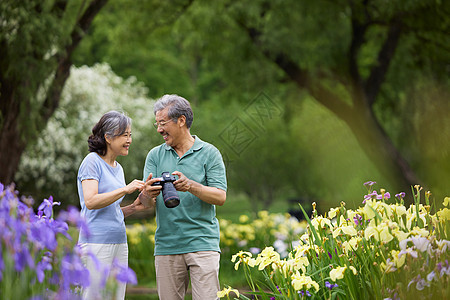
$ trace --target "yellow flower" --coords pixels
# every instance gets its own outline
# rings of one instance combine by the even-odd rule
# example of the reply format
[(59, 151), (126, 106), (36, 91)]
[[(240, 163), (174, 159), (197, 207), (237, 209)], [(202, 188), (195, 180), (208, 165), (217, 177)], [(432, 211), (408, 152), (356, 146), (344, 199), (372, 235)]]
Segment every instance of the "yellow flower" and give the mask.
[(405, 262), (406, 258), (406, 255), (399, 255), (400, 253), (400, 251), (396, 250), (392, 250), (391, 253), (392, 259), (393, 257), (393, 262), (397, 268), (399, 268), (403, 266)]
[(386, 223), (379, 224), (378, 226), (373, 226), (374, 223), (371, 222), (367, 228), (365, 230), (364, 235), (366, 239), (367, 240), (368, 240), (373, 236), (377, 241), (381, 241), (385, 243), (387, 243), (393, 239), (394, 238), (390, 232), (389, 233), (389, 228)]
[(330, 208), (328, 215), (329, 220), (330, 219), (333, 219), (336, 215), (339, 210), (339, 208)]
[(249, 218), (247, 215), (241, 215), (239, 218), (239, 222), (241, 223), (245, 223), (248, 222)]
[(444, 209), (438, 211), (437, 213), (438, 217), (442, 220), (441, 221), (449, 220), (450, 218), (450, 210), (448, 208), (444, 208)]
[(230, 292), (234, 292), (239, 299), (239, 291), (236, 289), (232, 289), (229, 285), (228, 288), (224, 288), (222, 291), (218, 291), (217, 293), (217, 297), (222, 298), (226, 296), (228, 297)]
[(319, 286), (317, 282), (313, 281), (310, 276), (300, 275), (299, 272), (295, 272), (297, 273), (292, 276), (292, 286), (293, 286), (295, 290), (301, 290), (304, 288), (309, 289), (312, 287), (314, 287), (317, 292), (319, 290)]
[(380, 266), (382, 270), (386, 273), (389, 273), (394, 272), (398, 269), (395, 267), (395, 263), (389, 259), (387, 259), (386, 263), (382, 262)]
[(234, 262), (239, 258), (239, 259), (235, 264), (234, 268), (236, 269), (234, 270), (238, 270), (239, 266), (240, 263), (243, 262), (245, 263), (249, 261), (249, 260), (252, 256), (253, 255), (249, 252), (243, 251), (242, 250), (237, 253), (238, 254), (233, 255), (231, 261)]
[(339, 266), (336, 268), (330, 271), (330, 277), (332, 281), (336, 281), (338, 279), (342, 279), (344, 276), (344, 272), (349, 268), (353, 273), (355, 275), (357, 274), (357, 270), (353, 266), (347, 267), (347, 265), (344, 265), (344, 267)]
[(258, 212), (258, 217), (261, 219), (265, 219), (269, 217), (269, 215), (268, 211), (264, 210), (262, 210)]
[(338, 266), (338, 267), (330, 271), (330, 277), (332, 281), (336, 281), (338, 279), (342, 279), (344, 277), (344, 273), (347, 268), (346, 266), (344, 267), (342, 267)]
[(409, 234), (409, 233), (402, 231), (397, 228), (393, 229), (395, 230), (392, 230), (393, 235), (397, 238), (399, 242), (400, 242), (408, 238)]
[(352, 237), (349, 241), (345, 241), (342, 243), (342, 247), (344, 251), (346, 254), (352, 251), (358, 247), (358, 242), (361, 241), (361, 238), (358, 238)]
[(311, 224), (316, 228), (314, 229), (318, 230), (320, 226), (320, 228), (324, 228), (326, 224), (330, 229), (332, 227), (331, 222), (328, 218), (325, 218), (321, 216), (318, 216), (311, 220)]
[(294, 270), (297, 271), (301, 269), (304, 273), (306, 270), (305, 266), (306, 268), (309, 264), (309, 261), (307, 257), (305, 256), (301, 256), (297, 257), (297, 255), (292, 261), (292, 265)]
[(395, 204), (390, 206), (395, 213), (398, 217), (402, 217), (401, 216), (406, 214), (406, 207), (403, 205)]
[(276, 251), (275, 252), (273, 247), (266, 247), (258, 256), (256, 259), (256, 264), (260, 265), (257, 269), (262, 270), (274, 262), (278, 262), (280, 259), (280, 255)]
[(430, 236), (429, 235), (429, 231), (427, 229), (418, 227), (414, 227), (409, 233), (410, 236), (414, 236), (418, 235), (424, 237)]
[(357, 235), (357, 231), (352, 225), (348, 226), (342, 226), (342, 225), (338, 227), (333, 231), (333, 238), (336, 238), (339, 234), (341, 231), (345, 234), (352, 236), (353, 236)]
[(450, 197), (445, 197), (444, 200), (443, 204), (444, 206), (448, 206), (450, 203)]

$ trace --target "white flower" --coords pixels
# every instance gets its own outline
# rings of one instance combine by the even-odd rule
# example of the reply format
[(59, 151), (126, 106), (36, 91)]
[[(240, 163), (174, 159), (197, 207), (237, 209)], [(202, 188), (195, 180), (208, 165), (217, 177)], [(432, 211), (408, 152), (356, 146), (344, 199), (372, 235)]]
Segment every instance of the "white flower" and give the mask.
[(412, 237), (411, 239), (417, 249), (422, 252), (426, 251), (430, 243), (428, 239), (423, 237)]

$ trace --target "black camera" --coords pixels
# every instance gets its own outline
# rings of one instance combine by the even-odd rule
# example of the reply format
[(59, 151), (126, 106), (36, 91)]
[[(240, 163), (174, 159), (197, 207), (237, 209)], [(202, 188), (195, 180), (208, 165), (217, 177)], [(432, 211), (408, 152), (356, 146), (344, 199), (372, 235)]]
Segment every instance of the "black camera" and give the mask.
[(163, 172), (160, 177), (161, 181), (157, 181), (151, 185), (156, 186), (162, 185), (162, 194), (165, 206), (169, 208), (173, 208), (179, 205), (180, 201), (179, 197), (175, 188), (173, 184), (173, 182), (177, 180), (175, 176), (170, 174), (169, 172)]

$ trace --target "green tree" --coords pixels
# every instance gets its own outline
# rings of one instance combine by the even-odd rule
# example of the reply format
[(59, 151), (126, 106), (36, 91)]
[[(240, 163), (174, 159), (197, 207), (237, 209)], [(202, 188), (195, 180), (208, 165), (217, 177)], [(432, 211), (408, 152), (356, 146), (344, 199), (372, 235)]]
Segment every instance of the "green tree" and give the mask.
[[(334, 1), (235, 1), (225, 0), (212, 6), (205, 2), (197, 2), (195, 14), (186, 15), (177, 27), (179, 36), (186, 36), (185, 28), (202, 26), (200, 44), (189, 44), (194, 38), (188, 38), (185, 44), (189, 49), (195, 49), (204, 55), (204, 59), (221, 71), (221, 82), (225, 82), (231, 95), (243, 95), (256, 87), (290, 86), (290, 92), (297, 90), (298, 97), (286, 97), (298, 102), (305, 91), (346, 124), (364, 152), (395, 190), (410, 190), (411, 185), (428, 183), (425, 173), (419, 177), (411, 165), (412, 160), (401, 151), (398, 141), (393, 141), (394, 128), (398, 133), (404, 124), (397, 124), (397, 128), (390, 127), (396, 122), (384, 122), (387, 118), (397, 119), (399, 109), (407, 109), (413, 103), (404, 98), (411, 86), (429, 77), (448, 92), (448, 72), (443, 67), (449, 59), (449, 9), (449, 5), (439, 1)], [(287, 109), (287, 118), (295, 116), (296, 110)], [(409, 141), (403, 138), (403, 148), (407, 148)], [(286, 102), (286, 107), (292, 107), (296, 104)], [(442, 99), (432, 99), (438, 104)], [(227, 97), (225, 89), (221, 92)]]
[(7, 184), (13, 181), (19, 164), (20, 158), (27, 144), (36, 140), (38, 135), (59, 105), (61, 92), (70, 73), (71, 59), (72, 54), (84, 36), (94, 18), (108, 0), (102, 0), (82, 1), (78, 0), (70, 1), (63, 0), (47, 1), (40, 1), (28, 0), (24, 1), (6, 0), (0, 2), (0, 154), (0, 181)]
[(88, 152), (87, 138), (91, 133), (91, 129), (104, 113), (111, 110), (123, 111), (132, 118), (132, 130), (133, 138), (129, 155), (117, 158), (123, 166), (127, 183), (136, 178), (141, 181), (143, 164), (148, 150), (160, 142), (154, 133), (153, 122), (152, 100), (147, 97), (147, 88), (133, 76), (125, 80), (113, 73), (108, 64), (97, 64), (90, 68), (86, 66), (78, 68), (72, 67), (70, 75), (62, 93), (60, 105), (49, 120), (45, 129), (40, 133), (36, 143), (29, 144), (22, 157), (16, 177), (17, 183), (22, 188), (22, 192), (42, 198), (52, 195), (65, 205), (78, 203), (76, 180), (78, 168), (83, 158)]

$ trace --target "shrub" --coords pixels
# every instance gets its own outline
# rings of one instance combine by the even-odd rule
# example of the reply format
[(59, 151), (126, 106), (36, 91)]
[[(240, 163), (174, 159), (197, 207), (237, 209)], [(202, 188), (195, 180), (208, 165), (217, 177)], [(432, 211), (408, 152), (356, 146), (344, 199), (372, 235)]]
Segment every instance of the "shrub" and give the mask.
[[(5, 188), (0, 182), (0, 288), (2, 299), (76, 299), (80, 297), (80, 289), (89, 285), (89, 272), (82, 263), (81, 256), (81, 250), (73, 238), (78, 236), (79, 228), (86, 225), (79, 212), (74, 206), (60, 212), (59, 216), (55, 219), (53, 215), (53, 206), (61, 204), (54, 201), (52, 197), (45, 199), (39, 207), (36, 215), (32, 209), (33, 199), (22, 197), (20, 200), (18, 194), (13, 185)], [(136, 277), (133, 270), (116, 262), (111, 270), (105, 270), (105, 266), (100, 266), (104, 270), (114, 275), (105, 280), (106, 286), (105, 292), (107, 296), (114, 288), (116, 281), (136, 283)]]
[[(416, 186), (413, 190), (414, 204), (408, 208), (403, 205), (404, 192), (392, 197), (382, 188), (379, 193), (371, 188), (375, 182), (367, 182), (368, 194), (364, 196), (363, 205), (355, 210), (346, 209), (344, 202), (339, 207), (330, 209), (328, 216), (319, 216), (316, 210), (308, 221), (308, 231), (300, 237), (300, 243), (284, 258), (272, 247), (267, 247), (255, 257), (249, 251), (240, 251), (232, 257), (236, 269), (244, 272), (253, 295), (258, 299), (385, 299), (408, 299), (412, 297), (423, 299), (448, 299), (450, 295), (449, 278), (450, 273), (449, 258), (450, 211), (447, 207), (450, 201), (449, 196), (443, 201), (444, 208), (431, 213), (430, 192), (425, 193), (425, 204), (420, 203), (422, 187)], [(230, 297), (230, 292), (234, 290), (229, 287), (218, 293), (220, 297)], [(236, 290), (235, 295), (240, 299), (250, 299)], [(263, 280), (255, 280), (256, 273), (263, 274)]]

